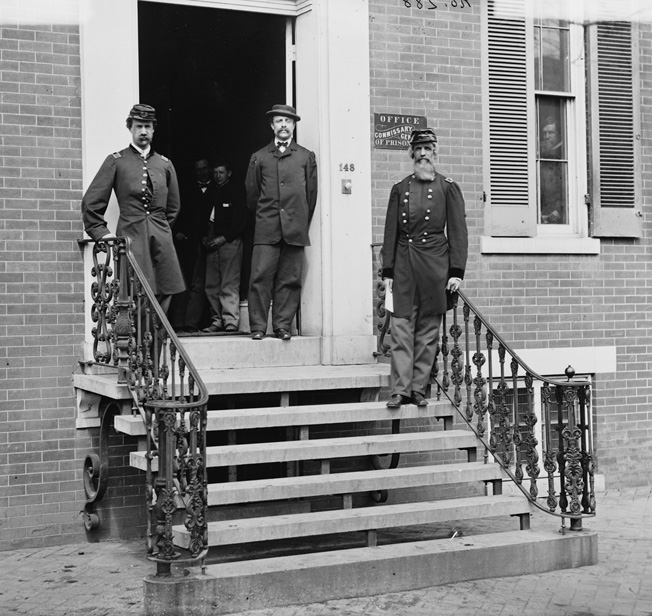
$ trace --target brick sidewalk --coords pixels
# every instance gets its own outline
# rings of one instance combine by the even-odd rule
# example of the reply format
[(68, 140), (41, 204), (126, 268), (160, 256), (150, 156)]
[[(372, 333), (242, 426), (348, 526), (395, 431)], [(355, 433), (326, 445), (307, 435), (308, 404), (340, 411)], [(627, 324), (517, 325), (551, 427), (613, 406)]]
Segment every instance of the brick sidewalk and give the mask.
[[(535, 575), (467, 582), (423, 590), (291, 607), (251, 611), (246, 616), (453, 616), (540, 616), (546, 614), (557, 616), (652, 616), (652, 487), (634, 490), (610, 491), (597, 495), (598, 516), (584, 525), (599, 532), (599, 563), (594, 566)], [(144, 556), (144, 542), (108, 542), (99, 544), (86, 543), (53, 548), (16, 550), (0, 553), (0, 615), (59, 616), (123, 616), (144, 614), (142, 580), (156, 569)], [(533, 521), (533, 527), (540, 527), (541, 517)], [(556, 524), (555, 520), (546, 517), (546, 524)]]

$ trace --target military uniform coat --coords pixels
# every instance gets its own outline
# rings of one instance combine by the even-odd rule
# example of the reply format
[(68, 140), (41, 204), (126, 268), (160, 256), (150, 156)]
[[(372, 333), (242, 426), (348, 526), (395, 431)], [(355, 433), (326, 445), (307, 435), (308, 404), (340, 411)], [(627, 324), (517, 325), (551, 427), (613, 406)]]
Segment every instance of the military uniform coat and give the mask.
[(460, 188), (452, 179), (436, 174), (434, 181), (420, 181), (413, 174), (394, 185), (391, 191), (386, 216), (383, 249), (383, 277), (393, 278), (394, 317), (411, 318), (414, 306), (418, 304), (421, 314), (437, 314), (446, 312), (447, 302), (445, 288), (449, 277), (463, 278), (468, 254), (468, 234), (465, 216), (465, 204)]
[(253, 154), (250, 160), (246, 178), (247, 206), (256, 213), (254, 244), (275, 244), (282, 240), (292, 246), (309, 246), (308, 228), (315, 209), (317, 197), (317, 167), (314, 153), (299, 145), (293, 140), (282, 154), (273, 141), (266, 147)]
[(137, 261), (153, 291), (159, 295), (170, 295), (183, 291), (185, 286), (173, 242), (171, 228), (180, 210), (179, 191), (175, 169), (171, 161), (151, 150), (146, 160), (131, 146), (107, 157), (82, 198), (82, 213), (86, 231), (96, 242), (109, 232), (104, 217), (112, 191), (116, 194), (120, 212), (115, 235), (129, 237), (132, 241), (131, 247)]

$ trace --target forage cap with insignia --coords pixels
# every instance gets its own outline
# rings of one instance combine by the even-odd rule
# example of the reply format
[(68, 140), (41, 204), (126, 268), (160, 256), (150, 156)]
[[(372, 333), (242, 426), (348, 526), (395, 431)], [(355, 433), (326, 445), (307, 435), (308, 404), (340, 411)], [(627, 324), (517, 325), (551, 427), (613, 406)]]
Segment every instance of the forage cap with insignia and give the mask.
[(136, 120), (148, 122), (156, 122), (156, 114), (155, 110), (152, 106), (144, 104), (135, 104), (130, 111), (127, 120)]
[(435, 133), (433, 129), (429, 128), (423, 129), (413, 129), (410, 136), (410, 146), (412, 146), (424, 143), (437, 143), (437, 138)]

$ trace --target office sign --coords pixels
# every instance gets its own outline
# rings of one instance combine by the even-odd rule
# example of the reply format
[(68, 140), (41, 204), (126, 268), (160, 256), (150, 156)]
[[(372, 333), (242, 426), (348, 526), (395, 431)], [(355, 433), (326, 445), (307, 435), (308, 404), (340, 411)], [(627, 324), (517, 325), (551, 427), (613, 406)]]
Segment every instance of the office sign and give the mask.
[(423, 116), (415, 116), (402, 114), (386, 113), (374, 113), (374, 148), (380, 149), (404, 150), (408, 148), (410, 135), (413, 129), (423, 129), (427, 127), (427, 119)]

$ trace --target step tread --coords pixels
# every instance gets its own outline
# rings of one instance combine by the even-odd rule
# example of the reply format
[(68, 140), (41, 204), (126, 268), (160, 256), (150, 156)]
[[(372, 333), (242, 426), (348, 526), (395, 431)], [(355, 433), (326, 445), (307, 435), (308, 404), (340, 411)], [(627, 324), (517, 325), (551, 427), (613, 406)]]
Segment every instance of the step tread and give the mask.
[(348, 472), (319, 475), (304, 475), (304, 476), (210, 484), (208, 488), (208, 506), (226, 505), (329, 495), (347, 494), (385, 489), (410, 488), (468, 482), (497, 480), (503, 478), (502, 470), (497, 463), (465, 462), (430, 466), (400, 467), (399, 468)]
[[(419, 432), (399, 434), (389, 434), (335, 438), (217, 446), (207, 448), (206, 461), (207, 467), (228, 466), (246, 464), (256, 464), (302, 460), (325, 460), (346, 457), (424, 451), (440, 451), (448, 449), (476, 448), (478, 442), (473, 432), (462, 430), (451, 430), (435, 432)], [(146, 451), (130, 452), (131, 465), (146, 471)]]
[[(455, 411), (448, 401), (429, 400), (429, 406), (424, 409), (411, 404), (402, 406), (399, 410), (388, 409), (383, 401), (309, 405), (302, 405), (283, 407), (270, 407), (218, 410), (208, 410), (207, 415), (207, 431), (232, 430), (289, 426), (300, 426), (321, 425), (385, 420), (451, 417)], [(140, 415), (119, 415), (115, 417), (115, 430), (134, 436), (143, 435), (147, 432)]]
[[(250, 518), (212, 522), (208, 524), (208, 545), (224, 545), (361, 531), (426, 524), (454, 520), (473, 519), (530, 513), (530, 503), (523, 496), (507, 495), (473, 497), (426, 502), (418, 502), (293, 514), (268, 517)], [(177, 544), (187, 548), (190, 535), (184, 526), (175, 526), (173, 530)]]
[(389, 382), (389, 364), (360, 364), (329, 366), (318, 365), (306, 366), (281, 366), (254, 368), (199, 370), (199, 374), (206, 385), (210, 394), (255, 393), (316, 390), (369, 388), (387, 386)]
[[(375, 388), (389, 386), (389, 364), (369, 364), (290, 366), (277, 366), (257, 368), (219, 369), (197, 370), (211, 395), (218, 395), (250, 393), (277, 393), (297, 391), (341, 389)], [(73, 387), (115, 399), (132, 399), (127, 384), (117, 384), (117, 374), (73, 374)]]

